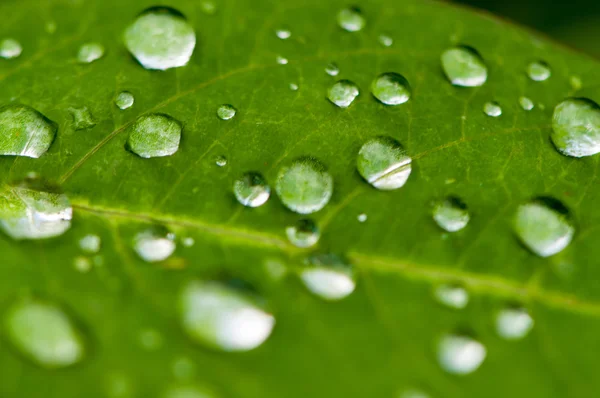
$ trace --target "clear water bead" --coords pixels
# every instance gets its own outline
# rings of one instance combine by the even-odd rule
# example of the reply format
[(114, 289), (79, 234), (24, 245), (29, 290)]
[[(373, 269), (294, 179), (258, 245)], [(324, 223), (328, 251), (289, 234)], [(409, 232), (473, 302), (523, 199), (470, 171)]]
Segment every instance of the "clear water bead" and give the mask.
[(338, 75), (340, 71), (338, 66), (334, 63), (330, 63), (325, 67), (325, 71), (328, 75), (333, 77)]
[(585, 98), (570, 98), (561, 102), (555, 107), (552, 120), (552, 129), (551, 138), (555, 146), (559, 152), (565, 155), (575, 157), (582, 157), (594, 155), (600, 152), (600, 108), (597, 103)]
[(353, 266), (339, 256), (332, 254), (319, 254), (308, 257), (303, 268), (300, 272), (300, 278), (310, 292), (323, 299), (330, 301), (335, 301), (340, 300), (348, 296), (355, 290), (356, 284), (356, 278)]
[(55, 138), (58, 128), (57, 124), (47, 118), (33, 108), (23, 105), (10, 105), (0, 108), (0, 155), (8, 155), (38, 158), (47, 152)]
[(350, 106), (355, 99), (360, 93), (357, 85), (349, 80), (340, 80), (334, 84), (328, 89), (327, 98), (334, 104), (342, 108), (346, 108)]
[(119, 93), (115, 99), (115, 104), (119, 109), (124, 110), (130, 108), (134, 103), (135, 99), (132, 93), (131, 93), (127, 91), (122, 91), (124, 92)]
[(487, 351), (484, 345), (470, 337), (459, 335), (446, 335), (440, 341), (438, 347), (438, 360), (442, 368), (449, 373), (463, 375), (471, 373), (478, 369), (486, 357)]
[(286, 228), (286, 234), (290, 242), (295, 246), (301, 248), (305, 248), (313, 246), (317, 243), (320, 237), (320, 230), (313, 220), (307, 219), (301, 219), (293, 225)]
[(474, 87), (481, 86), (487, 81), (487, 68), (480, 54), (473, 48), (465, 46), (456, 46), (444, 51), (441, 56), (441, 61), (443, 70), (449, 80), (453, 85), (465, 87)]
[(182, 132), (182, 127), (181, 123), (168, 115), (160, 114), (150, 114), (138, 118), (132, 125), (127, 128), (128, 136), (126, 145), (129, 150), (143, 158), (163, 157), (172, 155), (178, 151)]
[(357, 168), (360, 175), (375, 188), (382, 190), (393, 190), (402, 187), (406, 182), (411, 173), (411, 159), (401, 144), (393, 138), (385, 136), (379, 136), (368, 140), (361, 148), (358, 154), (357, 163)]
[(500, 105), (496, 102), (485, 102), (483, 110), (485, 114), (491, 117), (498, 117), (502, 115), (502, 109)]
[(316, 212), (320, 210), (328, 204), (333, 192), (333, 179), (327, 171), (326, 167), (317, 159), (309, 157), (302, 157), (297, 159), (290, 164), (281, 168), (278, 174), (275, 188), (278, 195), (284, 205), (294, 212), (301, 214), (308, 214)]
[(384, 73), (376, 78), (371, 85), (371, 90), (374, 97), (382, 103), (386, 105), (397, 105), (405, 103), (410, 99), (411, 91), (408, 81), (401, 75), (396, 73)]
[(523, 308), (506, 308), (498, 313), (496, 320), (496, 330), (499, 336), (507, 340), (518, 340), (524, 338), (534, 326), (534, 321), (530, 314)]
[(22, 47), (20, 43), (16, 40), (11, 38), (7, 38), (0, 41), (0, 58), (9, 59), (17, 58), (21, 55), (22, 51)]
[(98, 235), (90, 234), (85, 236), (79, 240), (79, 245), (82, 251), (88, 254), (95, 254), (99, 252), (101, 247), (101, 239)]
[(464, 309), (467, 305), (469, 301), (469, 295), (465, 288), (457, 285), (445, 284), (436, 288), (434, 294), (437, 301), (446, 306), (455, 309)]
[(103, 45), (99, 43), (88, 43), (81, 46), (79, 50), (77, 55), (77, 59), (79, 63), (89, 64), (103, 57), (104, 53), (105, 53), (105, 49)]
[(229, 104), (222, 104), (217, 110), (217, 116), (222, 120), (229, 120), (233, 118), (236, 114), (237, 111), (236, 108)]
[(353, 7), (342, 9), (342, 10), (338, 12), (337, 19), (338, 25), (343, 29), (349, 32), (356, 32), (361, 30), (364, 28), (366, 21), (359, 8)]
[(551, 75), (551, 70), (549, 66), (546, 62), (540, 61), (536, 61), (529, 64), (527, 68), (527, 73), (531, 80), (536, 81), (544, 81), (548, 79)]
[(280, 39), (285, 40), (291, 37), (291, 32), (289, 29), (285, 28), (280, 28), (275, 31), (276, 36)]
[(519, 98), (519, 103), (522, 109), (528, 111), (532, 110), (534, 108), (534, 104), (532, 100), (527, 97), (523, 97), (523, 96)]
[(166, 228), (160, 226), (156, 226), (140, 232), (134, 237), (134, 249), (140, 258), (147, 262), (158, 262), (163, 261), (170, 257), (176, 248), (174, 237)]
[(247, 172), (235, 181), (233, 188), (234, 194), (239, 203), (248, 207), (258, 207), (266, 203), (270, 196), (271, 189), (262, 175), (256, 172)]
[(94, 127), (96, 125), (96, 121), (88, 107), (84, 107), (74, 108), (67, 108), (72, 117), (73, 121), (73, 128), (78, 131), (78, 130), (82, 130)]
[(443, 229), (449, 232), (455, 232), (461, 230), (468, 224), (470, 217), (467, 206), (460, 198), (454, 196), (450, 196), (440, 201), (434, 206), (433, 217), (436, 223)]

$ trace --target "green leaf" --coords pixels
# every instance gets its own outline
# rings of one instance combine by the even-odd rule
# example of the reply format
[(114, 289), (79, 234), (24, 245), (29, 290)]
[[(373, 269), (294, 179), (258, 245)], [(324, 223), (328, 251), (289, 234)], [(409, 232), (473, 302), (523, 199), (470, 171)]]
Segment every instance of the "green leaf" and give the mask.
[[(13, 0), (0, 3), (0, 38), (15, 38), (22, 46), (21, 56), (0, 60), (0, 106), (23, 103), (59, 126), (50, 150), (38, 158), (0, 156), (1, 217), (32, 207), (42, 212), (44, 203), (18, 200), (16, 185), (32, 173), (61, 187), (73, 206), (72, 228), (57, 238), (17, 241), (0, 234), (0, 305), (3, 337), (0, 341), (1, 397), (182, 397), (191, 386), (216, 397), (396, 397), (412, 388), (437, 397), (589, 397), (600, 389), (597, 376), (600, 326), (598, 155), (578, 159), (559, 154), (550, 139), (553, 108), (572, 95), (600, 102), (599, 64), (518, 27), (472, 11), (419, 0), (377, 0), (359, 3), (364, 21), (347, 11), (354, 33), (338, 26), (338, 12), (349, 5), (343, 1), (172, 0), (165, 2), (185, 16), (196, 33), (196, 46), (188, 65), (163, 71), (145, 69), (128, 53), (122, 38), (127, 27), (154, 2), (113, 0), (63, 1)], [(182, 289), (225, 275), (250, 283), (257, 293), (246, 292), (252, 304), (273, 314), (276, 322), (271, 336), (255, 350), (223, 353), (198, 341), (197, 319), (182, 321)], [(316, 247), (305, 249), (290, 244), (285, 229), (304, 217), (285, 208), (274, 189), (279, 170), (305, 155), (318, 160), (333, 179), (333, 195), (326, 207), (310, 216), (322, 234)], [(544, 258), (535, 255), (515, 237), (512, 224), (519, 205), (541, 196), (561, 201), (574, 221), (574, 240), (560, 253)], [(373, 189), (356, 170), (360, 146), (375, 136), (392, 136), (412, 159), (410, 176), (402, 188), (390, 191)], [(127, 136), (140, 116), (164, 114), (182, 125), (180, 141), (175, 127), (168, 141), (179, 147), (173, 155), (145, 159), (126, 149)], [(485, 345), (487, 356), (477, 371), (463, 376), (448, 373), (438, 363), (438, 343), (447, 334), (467, 335)], [(480, 87), (453, 87), (442, 72), (441, 53), (458, 44), (475, 49), (487, 67), (487, 81)], [(331, 263), (356, 281), (356, 290), (342, 300), (326, 301), (308, 292), (298, 275), (300, 269)], [(272, 188), (268, 202), (254, 209), (236, 202), (232, 185), (247, 172), (260, 173)], [(384, 105), (370, 94), (371, 83), (384, 73), (398, 73), (410, 86), (410, 100), (395, 106)], [(514, 330), (495, 330), (500, 310), (524, 306), (535, 322), (529, 334), (513, 342)], [(350, 80), (361, 92), (345, 110), (327, 100), (328, 91), (337, 80)], [(454, 217), (468, 208), (467, 226), (447, 234), (433, 220), (434, 207), (451, 196), (440, 217)], [(165, 261), (147, 262), (139, 258), (139, 233), (156, 241)], [(77, 61), (81, 45), (99, 42), (105, 54), (88, 64)], [(532, 81), (525, 72), (532, 61), (545, 61), (552, 75), (545, 81)], [(447, 284), (465, 287), (470, 299), (463, 310), (441, 305), (436, 297), (452, 297), (454, 307), (464, 306), (461, 290), (435, 290)], [(227, 103), (238, 111), (229, 121), (217, 118), (217, 109)], [(487, 102), (498, 102), (503, 114), (492, 118), (482, 111)], [(128, 108), (126, 98), (114, 103), (123, 90), (134, 94), (134, 105)], [(64, 344), (72, 353), (48, 351), (47, 344)], [(525, 112), (518, 98), (530, 98), (536, 107)], [(332, 61), (340, 68), (335, 78), (324, 71)], [(274, 32), (284, 27), (292, 35), (283, 41)], [(73, 110), (86, 110), (81, 124)], [(53, 196), (53, 207), (65, 202)]]

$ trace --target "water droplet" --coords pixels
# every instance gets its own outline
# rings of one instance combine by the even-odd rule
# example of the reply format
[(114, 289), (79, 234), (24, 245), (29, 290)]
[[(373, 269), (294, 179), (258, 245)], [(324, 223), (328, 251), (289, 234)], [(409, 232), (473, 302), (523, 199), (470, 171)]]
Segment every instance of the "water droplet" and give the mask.
[(356, 32), (362, 30), (365, 25), (365, 19), (361, 12), (359, 8), (353, 7), (348, 7), (338, 12), (337, 17), (338, 25), (343, 29), (349, 32)]
[(397, 105), (402, 104), (408, 101), (411, 95), (411, 90), (408, 82), (402, 75), (395, 73), (384, 73), (375, 79), (371, 84), (371, 88), (373, 96), (382, 103), (386, 105)]
[(195, 243), (195, 242), (194, 238), (190, 237), (186, 237), (182, 239), (182, 243), (184, 247), (192, 247)]
[(317, 225), (311, 219), (303, 219), (298, 221), (293, 225), (286, 228), (286, 234), (291, 243), (296, 247), (303, 248), (311, 247), (317, 243), (320, 237), (320, 231)]
[(600, 107), (594, 102), (588, 99), (582, 98), (570, 98), (563, 101), (555, 107), (552, 122), (552, 131), (551, 138), (558, 151), (567, 156), (579, 157), (590, 156), (600, 152)]
[(207, 14), (208, 15), (213, 15), (215, 14), (217, 9), (215, 3), (209, 0), (205, 0), (200, 3), (200, 7), (203, 13)]
[(91, 63), (99, 59), (104, 55), (105, 49), (103, 45), (98, 43), (88, 43), (81, 46), (79, 50), (77, 55), (77, 59), (79, 63)]
[(581, 89), (582, 87), (582, 81), (580, 77), (578, 76), (571, 76), (569, 80), (572, 89), (576, 91)]
[(411, 159), (401, 144), (393, 138), (385, 136), (379, 136), (368, 140), (361, 148), (358, 154), (357, 163), (357, 168), (361, 176), (374, 187), (381, 190), (393, 190), (402, 187), (406, 182), (411, 172)]
[(328, 99), (334, 104), (342, 108), (346, 108), (351, 105), (355, 98), (359, 95), (359, 91), (358, 86), (354, 83), (348, 80), (340, 80), (331, 86), (328, 91)]
[(95, 254), (100, 251), (101, 243), (101, 238), (96, 235), (91, 234), (87, 235), (80, 239), (79, 244), (82, 251), (89, 254)]
[(478, 369), (486, 357), (487, 352), (484, 345), (468, 336), (452, 335), (446, 335), (441, 340), (438, 347), (438, 360), (442, 368), (449, 373), (462, 375), (471, 373)]
[(215, 164), (220, 167), (223, 167), (227, 165), (227, 160), (225, 156), (220, 155), (215, 158)]
[(282, 167), (279, 172), (276, 183), (276, 191), (284, 205), (294, 212), (302, 214), (308, 214), (316, 212), (320, 210), (328, 204), (333, 192), (333, 179), (327, 171), (326, 167), (317, 159), (309, 157), (302, 157), (292, 162), (289, 166)]
[(162, 334), (158, 331), (154, 329), (145, 329), (140, 332), (139, 337), (139, 342), (140, 346), (146, 350), (150, 351), (154, 351), (158, 349), (162, 346), (163, 340)]
[(75, 130), (81, 130), (93, 127), (96, 125), (96, 121), (90, 111), (86, 106), (81, 108), (68, 108), (69, 113), (70, 112), (73, 119), (73, 126)]
[(142, 12), (126, 30), (124, 36), (126, 47), (142, 66), (147, 69), (162, 70), (184, 66), (188, 63), (193, 53), (196, 43), (196, 36), (193, 28), (179, 11), (168, 7), (153, 7)]
[(367, 221), (368, 217), (366, 214), (362, 213), (357, 216), (357, 220), (362, 223), (363, 223)]
[(544, 81), (548, 79), (551, 75), (551, 70), (548, 64), (542, 61), (537, 61), (529, 64), (527, 68), (527, 73), (531, 80), (538, 81)]
[(122, 91), (124, 92), (119, 93), (117, 97), (115, 99), (115, 104), (119, 109), (124, 110), (129, 108), (133, 105), (135, 100), (134, 95), (127, 91)]
[(0, 108), (0, 134), (2, 138), (0, 141), (0, 155), (12, 155), (38, 158), (46, 153), (54, 140), (58, 128), (56, 124), (34, 109), (23, 105), (10, 105)]
[(443, 52), (441, 57), (442, 67), (447, 77), (453, 85), (465, 87), (474, 87), (481, 86), (487, 81), (487, 68), (480, 54), (473, 48), (465, 46), (455, 46)]
[(16, 58), (20, 56), (22, 52), (22, 47), (20, 43), (14, 39), (9, 38), (3, 39), (0, 43), (0, 57), (6, 59), (11, 59)]
[(393, 42), (393, 39), (389, 36), (385, 34), (381, 34), (378, 38), (380, 44), (385, 47), (389, 47), (392, 46)]
[(165, 227), (156, 226), (145, 230), (136, 235), (134, 241), (134, 248), (140, 258), (148, 262), (159, 262), (165, 260), (172, 255), (176, 248), (174, 237)]
[(160, 114), (151, 114), (139, 117), (128, 129), (128, 137), (126, 147), (134, 153), (141, 157), (146, 158), (160, 157), (172, 155), (178, 151), (182, 130), (182, 124), (168, 115)]
[(180, 295), (180, 304), (183, 329), (194, 342), (225, 351), (246, 351), (256, 348), (265, 342), (270, 335), (275, 323), (275, 318), (265, 310), (264, 305), (261, 298), (248, 289), (240, 288), (234, 285), (214, 281), (208, 282), (190, 281)]
[(0, 193), (0, 228), (8, 235), (16, 240), (29, 239), (42, 239), (60, 236), (70, 228), (72, 216), (72, 208), (68, 199), (64, 194), (59, 193), (56, 189), (39, 180), (27, 180), (17, 185), (4, 188)]
[(329, 76), (336, 76), (338, 75), (340, 71), (338, 66), (334, 63), (331, 63), (326, 66), (325, 71)]
[(174, 386), (169, 388), (165, 393), (164, 398), (212, 398), (215, 396), (205, 389), (200, 388), (192, 385), (184, 385), (180, 386)]
[(528, 111), (532, 110), (534, 108), (534, 104), (532, 100), (527, 97), (523, 97), (523, 96), (519, 98), (519, 103), (522, 109)]
[(264, 178), (261, 174), (254, 172), (247, 172), (234, 182), (233, 191), (238, 202), (247, 207), (258, 207), (264, 204), (269, 199), (271, 190)]
[(500, 311), (496, 319), (496, 330), (499, 336), (507, 340), (518, 340), (524, 338), (530, 331), (534, 325), (533, 319), (527, 311), (523, 308), (508, 308)]
[(353, 266), (338, 256), (333, 254), (322, 254), (320, 255), (312, 255), (306, 260), (305, 265), (300, 273), (300, 278), (309, 291), (323, 299), (333, 301), (342, 299), (348, 296), (354, 291), (356, 286), (355, 275)]
[(534, 253), (542, 257), (552, 256), (566, 248), (571, 241), (575, 231), (568, 209), (559, 201), (553, 198), (547, 197), (540, 197), (520, 206), (517, 210), (514, 222), (514, 229), (521, 242)]
[(233, 118), (236, 114), (237, 110), (232, 105), (226, 104), (220, 106), (217, 110), (217, 116), (222, 120), (229, 120)]
[(299, 88), (298, 84), (294, 83), (290, 83), (289, 86), (290, 90), (295, 91), (297, 91)]
[(284, 28), (280, 28), (275, 31), (276, 36), (281, 39), (284, 40), (288, 39), (291, 35), (291, 31), (288, 29)]
[(71, 318), (65, 311), (55, 304), (37, 299), (29, 298), (20, 300), (12, 305), (6, 313), (4, 324), (7, 338), (20, 353), (38, 365), (47, 368), (61, 368), (73, 365), (84, 359), (85, 351), (84, 341), (80, 332)]
[(75, 270), (82, 273), (86, 273), (90, 271), (92, 267), (92, 263), (91, 262), (88, 258), (81, 256), (77, 256), (76, 258), (75, 256), (73, 267), (74, 265)]
[(456, 309), (464, 309), (467, 305), (469, 301), (469, 294), (462, 286), (444, 284), (437, 287), (434, 293), (436, 299), (442, 304), (448, 307)]
[(493, 117), (497, 117), (501, 116), (502, 112), (501, 106), (496, 102), (486, 102), (483, 109), (484, 113), (489, 116)]
[(467, 206), (460, 198), (453, 196), (449, 196), (435, 205), (433, 211), (433, 217), (436, 223), (443, 229), (449, 232), (455, 232), (461, 230), (468, 224), (470, 217)]
[(281, 65), (287, 65), (289, 61), (288, 60), (288, 59), (282, 56), (277, 56), (276, 58), (276, 62)]

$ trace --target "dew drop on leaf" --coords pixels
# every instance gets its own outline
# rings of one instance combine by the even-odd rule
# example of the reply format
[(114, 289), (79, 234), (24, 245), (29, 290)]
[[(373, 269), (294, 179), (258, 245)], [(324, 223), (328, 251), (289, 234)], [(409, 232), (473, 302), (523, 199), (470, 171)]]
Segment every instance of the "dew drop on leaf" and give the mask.
[(124, 34), (124, 39), (126, 46), (130, 52), (145, 69), (164, 70), (183, 66), (188, 63), (193, 53), (196, 43), (196, 35), (193, 28), (182, 13), (172, 8), (166, 7), (152, 7), (142, 12), (126, 30)]
[(572, 88), (572, 89), (576, 91), (581, 89), (583, 84), (581, 78), (578, 76), (572, 76), (569, 78), (569, 82)]
[(81, 249), (84, 253), (91, 254), (95, 254), (99, 252), (101, 247), (101, 239), (98, 235), (90, 234), (85, 236), (79, 240), (79, 245)]
[(90, 128), (96, 126), (96, 121), (91, 112), (87, 107), (82, 107), (80, 108), (69, 108), (68, 110), (72, 117), (73, 121), (73, 128), (76, 130), (81, 130)]
[(386, 105), (397, 105), (402, 104), (408, 101), (411, 95), (411, 91), (409, 83), (402, 75), (395, 73), (384, 73), (376, 78), (371, 85), (371, 90), (374, 97), (382, 103)]
[(498, 117), (502, 115), (502, 109), (500, 105), (496, 102), (491, 101), (493, 102), (486, 102), (484, 105), (483, 110), (485, 114), (491, 117)]
[(385, 136), (379, 136), (368, 140), (361, 148), (358, 154), (357, 163), (357, 169), (361, 176), (374, 187), (381, 190), (393, 190), (402, 187), (406, 182), (411, 173), (411, 159), (401, 144), (393, 138)]
[(441, 228), (449, 232), (455, 232), (461, 230), (468, 224), (470, 217), (467, 206), (460, 198), (454, 196), (450, 196), (435, 204), (433, 211), (433, 219)]
[(302, 157), (295, 160), (290, 164), (281, 168), (278, 174), (275, 188), (278, 195), (284, 205), (294, 212), (301, 214), (308, 214), (316, 212), (320, 210), (328, 204), (333, 192), (333, 179), (323, 164), (317, 159), (310, 157)]
[(93, 62), (101, 58), (105, 54), (105, 49), (103, 45), (99, 43), (87, 43), (82, 45), (79, 50), (77, 56), (77, 62), (84, 64), (88, 64)]
[(215, 164), (220, 167), (223, 167), (227, 165), (227, 160), (225, 156), (220, 155), (215, 158)]
[(266, 203), (270, 196), (271, 189), (262, 175), (256, 172), (248, 172), (244, 174), (234, 182), (233, 189), (234, 194), (239, 203), (248, 207), (258, 207)]
[(285, 40), (291, 37), (291, 32), (289, 29), (285, 28), (281, 28), (276, 30), (275, 31), (276, 36), (280, 39)]
[(124, 110), (129, 108), (133, 105), (135, 100), (134, 95), (127, 91), (122, 91), (124, 92), (119, 93), (115, 99), (115, 104), (119, 109)]
[(270, 335), (275, 324), (275, 319), (264, 307), (263, 299), (247, 288), (239, 287), (235, 284), (212, 281), (191, 281), (185, 287), (179, 297), (182, 326), (187, 335), (196, 343), (224, 351), (246, 351), (256, 348), (265, 342)]
[(393, 42), (393, 39), (389, 36), (385, 34), (381, 34), (378, 36), (378, 40), (381, 45), (385, 47), (389, 47), (392, 46)]
[(212, 0), (204, 0), (200, 2), (200, 8), (203, 13), (207, 15), (213, 15), (217, 12), (217, 8), (215, 4)]
[(434, 295), (437, 301), (446, 306), (455, 309), (464, 309), (467, 305), (469, 301), (469, 295), (465, 288), (457, 285), (449, 284), (444, 284), (437, 287), (434, 292)]
[(359, 9), (355, 7), (348, 7), (338, 12), (337, 19), (338, 25), (343, 29), (349, 32), (356, 32), (362, 30), (364, 27), (366, 22), (364, 17)]
[(298, 84), (294, 83), (290, 83), (289, 86), (290, 90), (295, 91), (297, 91), (299, 88)]
[(362, 213), (357, 216), (357, 220), (362, 223), (366, 222), (368, 218), (367, 214), (363, 213)]
[(11, 155), (38, 158), (47, 152), (55, 138), (58, 128), (56, 124), (34, 109), (24, 105), (8, 105), (0, 109), (0, 155)]
[(334, 63), (329, 63), (325, 68), (325, 72), (330, 76), (336, 76), (338, 75), (340, 71), (338, 65)]
[(81, 361), (84, 357), (86, 351), (82, 334), (70, 316), (59, 306), (53, 303), (33, 298), (26, 298), (15, 302), (8, 310), (4, 319), (4, 324), (6, 335), (11, 344), (24, 356), (36, 364), (45, 368), (61, 368), (73, 365)]
[(443, 336), (438, 345), (438, 360), (441, 367), (447, 372), (453, 374), (463, 375), (471, 373), (478, 369), (486, 357), (487, 351), (484, 345), (478, 341), (470, 337), (461, 335), (450, 335)]
[(536, 61), (529, 64), (527, 68), (527, 73), (530, 79), (534, 81), (544, 81), (548, 79), (551, 75), (551, 70), (548, 64), (542, 61)]
[(194, 238), (190, 237), (186, 237), (182, 239), (182, 242), (183, 246), (188, 248), (193, 246), (195, 243), (195, 242)]
[(334, 254), (315, 254), (307, 258), (303, 267), (300, 272), (300, 278), (310, 292), (323, 299), (333, 301), (342, 299), (348, 296), (355, 290), (356, 284), (356, 278), (353, 266), (344, 259)]
[(159, 262), (165, 260), (170, 257), (176, 248), (176, 244), (174, 240), (174, 237), (165, 227), (159, 226), (155, 226), (137, 233), (134, 239), (134, 249), (141, 259), (148, 262)]
[(305, 248), (313, 246), (317, 243), (320, 237), (320, 230), (313, 220), (309, 219), (301, 219), (294, 224), (286, 228), (286, 234), (290, 242), (295, 246), (301, 248)]
[(225, 104), (220, 106), (217, 110), (217, 116), (222, 120), (229, 120), (233, 118), (236, 114), (237, 111), (236, 108), (229, 104)]
[(510, 307), (500, 311), (497, 316), (496, 321), (496, 330), (499, 336), (507, 340), (518, 340), (524, 338), (530, 331), (534, 325), (533, 319), (527, 311), (523, 308), (518, 308)]
[(76, 271), (83, 273), (86, 273), (90, 271), (92, 267), (92, 263), (90, 259), (86, 257), (81, 256), (77, 256), (74, 260), (73, 265)]
[(162, 157), (172, 155), (178, 151), (182, 131), (182, 127), (181, 123), (168, 115), (160, 114), (152, 114), (139, 117), (132, 125), (127, 128), (128, 135), (126, 147), (134, 153), (141, 157), (145, 158)]
[(534, 253), (541, 257), (547, 257), (558, 253), (568, 246), (571, 241), (575, 231), (568, 209), (559, 201), (553, 198), (547, 197), (538, 197), (518, 207), (514, 220), (514, 229), (516, 234), (522, 243)]
[(456, 46), (444, 51), (441, 56), (441, 61), (443, 70), (449, 80), (453, 85), (465, 87), (474, 87), (481, 86), (487, 81), (487, 68), (480, 54), (473, 48), (465, 46)]
[(11, 38), (7, 38), (0, 41), (0, 58), (9, 59), (17, 58), (21, 55), (22, 51), (22, 47), (20, 43), (16, 40)]
[(354, 83), (348, 80), (340, 80), (332, 85), (328, 90), (327, 97), (332, 103), (342, 108), (346, 108), (351, 105), (355, 98), (359, 95), (359, 91), (358, 86)]
[(570, 98), (563, 101), (556, 106), (553, 113), (551, 138), (555, 146), (560, 153), (568, 156), (579, 157), (590, 156), (600, 152), (600, 108), (597, 103), (585, 98)]
[(530, 98), (522, 96), (522, 97), (519, 98), (519, 103), (522, 109), (526, 111), (529, 111), (533, 109), (534, 108), (534, 104), (532, 100)]
[(276, 62), (281, 65), (287, 65), (289, 61), (288, 60), (288, 59), (282, 56), (278, 55), (276, 58)]

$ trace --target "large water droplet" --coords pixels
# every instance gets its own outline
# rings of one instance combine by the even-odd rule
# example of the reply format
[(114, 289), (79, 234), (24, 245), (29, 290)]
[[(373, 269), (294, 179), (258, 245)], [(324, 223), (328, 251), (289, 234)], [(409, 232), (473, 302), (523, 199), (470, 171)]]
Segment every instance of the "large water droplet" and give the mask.
[(264, 343), (271, 333), (275, 323), (275, 318), (265, 310), (263, 300), (249, 289), (239, 287), (231, 283), (191, 281), (183, 290), (180, 296), (180, 304), (183, 329), (194, 342), (225, 351), (247, 351), (255, 348)]
[(325, 68), (325, 72), (330, 76), (336, 76), (338, 75), (340, 71), (338, 66), (334, 63), (329, 63)]
[(28, 180), (17, 185), (4, 188), (0, 193), (0, 228), (8, 235), (16, 240), (29, 239), (41, 239), (60, 236), (70, 228), (72, 216), (72, 208), (68, 199), (65, 195), (58, 192), (55, 188), (37, 180)]
[(155, 226), (136, 234), (134, 241), (134, 248), (138, 255), (144, 260), (148, 262), (159, 262), (165, 260), (172, 255), (176, 248), (176, 244), (174, 240), (174, 237), (165, 227)]
[(217, 110), (217, 116), (222, 120), (229, 120), (233, 118), (236, 114), (237, 110), (232, 105), (226, 104), (220, 106)]
[(519, 103), (522, 109), (528, 111), (532, 110), (534, 108), (534, 104), (532, 100), (530, 98), (521, 96), (519, 99)]
[(465, 87), (472, 87), (481, 86), (487, 81), (487, 68), (480, 54), (473, 48), (465, 46), (458, 46), (449, 49), (443, 52), (441, 57), (442, 67), (447, 77), (453, 85)]
[(496, 319), (496, 330), (499, 336), (507, 340), (518, 340), (524, 338), (530, 331), (534, 325), (533, 319), (527, 311), (523, 308), (506, 308), (499, 313)]
[(436, 299), (441, 303), (448, 307), (456, 309), (464, 309), (467, 305), (469, 301), (469, 295), (467, 291), (462, 286), (445, 284), (436, 288), (434, 294)]
[(151, 114), (142, 116), (135, 121), (134, 124), (127, 128), (128, 131), (127, 148), (140, 157), (147, 158), (169, 156), (177, 152), (181, 138), (182, 128), (181, 123), (168, 115), (160, 114)]
[(270, 186), (267, 183), (262, 175), (256, 172), (247, 172), (234, 182), (233, 190), (236, 198), (243, 205), (249, 207), (258, 207), (264, 204), (269, 199), (271, 190)]
[(56, 124), (37, 111), (30, 107), (22, 105), (11, 105), (0, 108), (0, 155), (12, 155), (38, 158), (44, 154), (49, 148), (54, 140), (58, 128)]
[(540, 197), (520, 206), (517, 210), (514, 222), (514, 229), (521, 242), (534, 253), (542, 257), (546, 257), (551, 256), (563, 250), (571, 241), (575, 231), (568, 209), (559, 201), (553, 198), (545, 197)]
[(351, 105), (355, 98), (359, 95), (359, 91), (358, 86), (354, 83), (348, 80), (340, 80), (331, 86), (328, 90), (327, 96), (330, 101), (337, 106), (342, 108), (346, 108)]
[(99, 59), (104, 55), (105, 51), (104, 46), (98, 43), (88, 43), (81, 46), (78, 52), (77, 59), (79, 63), (91, 63)]
[(349, 7), (339, 11), (337, 17), (338, 25), (343, 29), (349, 32), (354, 32), (362, 30), (365, 25), (365, 19), (361, 12), (359, 8), (353, 7)]
[(527, 68), (527, 73), (530, 78), (535, 81), (543, 81), (548, 79), (551, 75), (551, 70), (548, 64), (542, 61), (537, 61), (529, 64)]
[(101, 247), (101, 238), (97, 235), (89, 234), (91, 235), (87, 235), (80, 239), (79, 244), (82, 251), (89, 254), (95, 254), (99, 252)]
[(310, 292), (324, 299), (333, 301), (343, 299), (352, 293), (356, 288), (355, 274), (353, 266), (339, 256), (332, 254), (323, 254), (319, 255), (313, 255), (308, 258), (304, 266), (300, 272), (301, 279)]
[(314, 158), (308, 157), (302, 157), (292, 162), (289, 166), (285, 166), (280, 169), (277, 179), (275, 188), (277, 193), (284, 205), (293, 211), (302, 214), (308, 214), (316, 212), (322, 209), (329, 201), (333, 192), (333, 179), (321, 162)]
[(442, 368), (449, 373), (462, 375), (471, 373), (478, 369), (484, 360), (487, 352), (484, 345), (470, 337), (458, 335), (446, 335), (440, 340), (438, 348), (438, 360)]
[(582, 98), (569, 98), (557, 105), (554, 110), (552, 122), (552, 130), (551, 138), (558, 151), (567, 156), (579, 157), (590, 156), (600, 152), (600, 107), (594, 102), (588, 99)]
[(124, 36), (125, 43), (128, 49), (141, 65), (146, 69), (163, 70), (183, 66), (188, 63), (193, 53), (196, 43), (196, 36), (193, 28), (179, 11), (168, 7), (153, 7), (143, 11), (126, 30)]
[(73, 126), (75, 130), (81, 130), (93, 127), (96, 125), (96, 121), (90, 111), (87, 107), (82, 107), (80, 108), (69, 108), (68, 111), (70, 112), (73, 119)]
[(124, 92), (119, 93), (117, 97), (115, 99), (115, 104), (119, 109), (124, 110), (129, 108), (133, 105), (135, 100), (134, 95), (127, 91), (122, 91)]
[(400, 188), (405, 184), (411, 172), (411, 159), (401, 144), (393, 138), (385, 136), (379, 136), (368, 140), (361, 148), (358, 154), (357, 163), (357, 168), (361, 176), (374, 187), (381, 190), (391, 190)]
[(81, 361), (85, 353), (84, 341), (80, 332), (71, 318), (63, 309), (53, 303), (31, 298), (20, 300), (12, 305), (6, 313), (4, 324), (7, 338), (18, 351), (36, 364), (46, 368), (61, 368), (73, 365)]
[(502, 112), (502, 109), (500, 105), (496, 102), (491, 101), (493, 102), (486, 102), (484, 105), (483, 110), (486, 115), (493, 117), (497, 117), (501, 116)]
[(6, 59), (11, 59), (16, 58), (20, 56), (22, 52), (22, 47), (20, 43), (14, 39), (9, 38), (3, 39), (0, 43), (0, 57)]
[(407, 102), (411, 95), (411, 90), (408, 82), (402, 75), (395, 73), (384, 73), (375, 79), (371, 84), (371, 88), (373, 96), (382, 103), (386, 105), (398, 105)]
[(309, 219), (303, 219), (298, 221), (293, 225), (286, 228), (286, 234), (291, 243), (296, 247), (305, 248), (310, 247), (316, 244), (320, 237), (320, 231), (315, 222)]
[(443, 229), (449, 232), (454, 232), (463, 229), (468, 224), (470, 217), (467, 206), (459, 197), (450, 196), (439, 202), (434, 206), (433, 217), (436, 223)]

